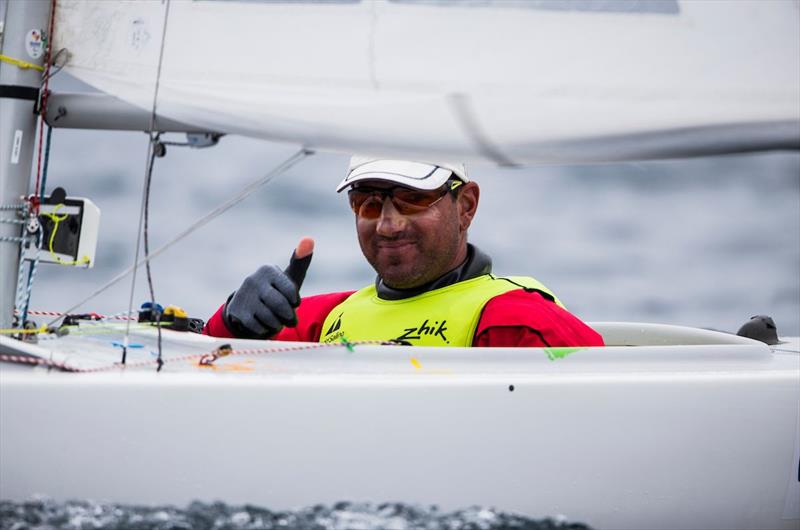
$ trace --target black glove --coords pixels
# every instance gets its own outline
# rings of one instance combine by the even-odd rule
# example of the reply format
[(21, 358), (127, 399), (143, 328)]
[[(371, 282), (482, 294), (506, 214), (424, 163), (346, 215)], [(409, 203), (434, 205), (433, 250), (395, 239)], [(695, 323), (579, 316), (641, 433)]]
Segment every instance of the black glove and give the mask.
[(262, 266), (253, 274), (247, 277), (240, 288), (231, 295), (225, 305), (222, 316), (226, 326), (237, 338), (258, 339), (267, 339), (278, 333), (284, 326), (293, 327), (297, 324), (295, 309), (300, 303), (299, 291), (304, 279), (313, 254), (299, 260), (294, 252), (285, 272), (273, 265)]

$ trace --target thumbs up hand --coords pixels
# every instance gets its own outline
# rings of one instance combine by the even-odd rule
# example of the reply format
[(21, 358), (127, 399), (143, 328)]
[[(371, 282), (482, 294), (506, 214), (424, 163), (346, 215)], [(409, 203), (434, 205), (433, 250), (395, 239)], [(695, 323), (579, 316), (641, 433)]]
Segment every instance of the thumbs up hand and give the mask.
[(237, 338), (266, 339), (275, 335), (285, 326), (293, 327), (297, 325), (295, 309), (300, 303), (299, 291), (312, 258), (314, 243), (312, 238), (301, 239), (290, 260), (289, 266), (283, 272), (276, 265), (265, 265), (246, 278), (241, 286), (229, 299), (223, 311), (223, 319), (226, 326)]

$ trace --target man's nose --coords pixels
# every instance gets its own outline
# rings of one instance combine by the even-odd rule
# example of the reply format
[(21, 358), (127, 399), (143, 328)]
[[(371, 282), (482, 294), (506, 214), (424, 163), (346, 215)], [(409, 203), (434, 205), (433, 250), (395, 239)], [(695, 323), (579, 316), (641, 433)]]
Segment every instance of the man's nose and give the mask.
[(380, 217), (379, 215), (376, 231), (379, 235), (386, 236), (391, 236), (404, 230), (406, 225), (406, 220), (405, 216), (399, 213), (389, 197), (386, 197), (383, 202)]

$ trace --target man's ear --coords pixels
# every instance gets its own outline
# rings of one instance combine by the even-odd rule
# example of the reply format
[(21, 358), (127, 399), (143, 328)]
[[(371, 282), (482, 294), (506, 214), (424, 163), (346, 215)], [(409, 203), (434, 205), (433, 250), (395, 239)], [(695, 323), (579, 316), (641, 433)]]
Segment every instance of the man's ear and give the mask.
[(477, 211), (479, 201), (480, 191), (478, 184), (474, 182), (469, 182), (463, 185), (457, 197), (457, 203), (459, 212), (460, 226), (461, 230), (466, 231), (469, 227)]

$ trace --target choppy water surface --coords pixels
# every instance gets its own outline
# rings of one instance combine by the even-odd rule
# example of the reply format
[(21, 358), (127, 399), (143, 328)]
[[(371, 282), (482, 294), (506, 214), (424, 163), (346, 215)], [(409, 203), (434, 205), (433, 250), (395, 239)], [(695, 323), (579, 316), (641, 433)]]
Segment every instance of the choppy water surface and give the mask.
[(59, 503), (49, 500), (34, 500), (22, 503), (0, 501), (0, 530), (42, 530), (57, 529), (84, 530), (94, 529), (113, 530), (232, 530), (236, 529), (351, 530), (577, 530), (589, 529), (587, 525), (556, 519), (532, 519), (517, 514), (500, 512), (493, 509), (476, 507), (445, 513), (434, 507), (424, 507), (397, 503), (375, 504), (338, 503), (332, 506), (316, 506), (289, 511), (275, 511), (253, 506), (232, 506), (221, 503), (193, 503), (184, 509), (168, 506), (146, 507), (96, 503), (89, 501), (74, 501)]

